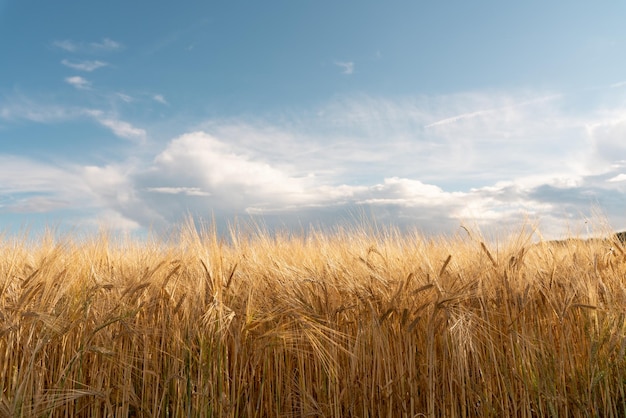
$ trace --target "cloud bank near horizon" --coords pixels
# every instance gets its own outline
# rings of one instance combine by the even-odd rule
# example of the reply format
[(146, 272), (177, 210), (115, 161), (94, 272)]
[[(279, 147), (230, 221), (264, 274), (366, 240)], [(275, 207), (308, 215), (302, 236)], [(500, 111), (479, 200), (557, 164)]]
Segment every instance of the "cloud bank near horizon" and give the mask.
[(598, 206), (617, 230), (626, 228), (623, 204), (626, 199), (626, 108), (619, 105), (587, 105), (573, 110), (572, 99), (552, 92), (540, 93), (470, 93), (444, 96), (389, 99), (366, 96), (337, 98), (321, 107), (288, 116), (204, 121), (183, 134), (162, 142), (151, 138), (149, 126), (138, 127), (111, 115), (110, 111), (95, 109), (24, 110), (24, 103), (0, 105), (0, 118), (7, 123), (24, 118), (41, 123), (56, 123), (88, 118), (109, 129), (116, 138), (134, 140), (126, 146), (141, 147), (141, 156), (122, 155), (104, 164), (81, 164), (67, 159), (56, 164), (30, 157), (0, 154), (0, 213), (65, 213), (67, 223), (81, 226), (104, 222), (110, 227), (129, 230), (172, 227), (189, 214), (225, 225), (236, 217), (257, 219), (271, 227), (330, 226), (348, 222), (358, 214), (365, 214), (381, 222), (431, 233), (449, 233), (467, 223), (490, 231), (521, 224), (525, 219), (537, 220), (544, 236), (562, 236), (569, 228), (573, 230)]

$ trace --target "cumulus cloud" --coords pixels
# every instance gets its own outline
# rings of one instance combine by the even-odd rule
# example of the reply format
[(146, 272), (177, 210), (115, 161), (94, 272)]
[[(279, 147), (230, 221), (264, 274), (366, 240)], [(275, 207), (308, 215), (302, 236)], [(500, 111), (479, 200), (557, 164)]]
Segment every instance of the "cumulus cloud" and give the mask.
[[(566, 229), (575, 231), (578, 220), (591, 216), (592, 207), (600, 205), (615, 228), (626, 229), (623, 204), (626, 199), (626, 149), (622, 146), (624, 113), (618, 105), (611, 109), (590, 107), (571, 112), (564, 96), (548, 92), (508, 94), (491, 92), (432, 97), (414, 97), (392, 100), (364, 96), (341, 98), (293, 117), (283, 115), (275, 119), (238, 119), (205, 121), (194, 131), (151, 145), (149, 156), (97, 166), (79, 166), (71, 171), (29, 166), (31, 183), (39, 169), (42, 184), (10, 182), (9, 194), (34, 193), (30, 206), (16, 198), (2, 205), (24, 210), (37, 206), (51, 209), (66, 202), (85, 201), (92, 211), (127, 227), (167, 227), (180, 221), (187, 213), (208, 219), (213, 215), (222, 226), (237, 216), (249, 216), (275, 226), (330, 225), (344, 222), (354, 214), (366, 213), (379, 221), (431, 232), (452, 232), (464, 224), (496, 229), (520, 224), (528, 217), (538, 220), (544, 237), (561, 236)], [(92, 109), (81, 112), (122, 138), (144, 141), (148, 134), (110, 112)], [(76, 183), (71, 193), (53, 193), (56, 181)], [(19, 113), (10, 105), (4, 113), (14, 119)]]
[(97, 203), (97, 214), (105, 213), (110, 222), (119, 221), (119, 228), (126, 229), (134, 225), (140, 225), (144, 227), (152, 226), (165, 226), (163, 216), (148, 205), (141, 198), (136, 190), (135, 179), (137, 168), (128, 164), (110, 164), (102, 166), (85, 166), (81, 168), (80, 173), (83, 182), (86, 186), (88, 194), (93, 201)]
[(371, 186), (358, 201), (358, 203), (373, 204), (391, 204), (409, 207), (422, 206), (437, 206), (447, 203), (453, 195), (444, 192), (441, 188), (434, 185), (424, 184), (422, 181), (403, 178), (393, 177), (391, 178), (386, 178), (382, 184)]
[(81, 71), (91, 72), (97, 69), (108, 65), (108, 63), (96, 60), (92, 61), (87, 60), (83, 61), (72, 61), (65, 59), (60, 62), (64, 65), (70, 68)]
[(262, 161), (254, 161), (244, 154), (240, 154), (227, 144), (203, 132), (194, 132), (172, 140), (164, 150), (155, 157), (153, 170), (156, 176), (162, 175), (188, 181), (191, 187), (198, 187), (209, 192), (218, 205), (228, 208), (244, 210), (247, 204), (286, 204), (303, 199), (304, 187), (302, 180), (290, 176), (285, 172)]
[(288, 165), (270, 164), (258, 157), (254, 159), (237, 151), (236, 147), (204, 132), (194, 132), (172, 140), (155, 158), (151, 168), (135, 178), (141, 199), (147, 206), (159, 209), (161, 215), (170, 222), (175, 222), (181, 214), (187, 211), (204, 216), (217, 215), (219, 221), (238, 214), (256, 215), (273, 221), (278, 225), (296, 225), (311, 222), (329, 225), (344, 220), (349, 213), (364, 209), (378, 220), (408, 226), (417, 226), (427, 232), (452, 231), (462, 223), (475, 224), (485, 228), (522, 222), (528, 215), (548, 220), (545, 232), (556, 234), (563, 225), (556, 222), (562, 214), (554, 214), (563, 208), (559, 203), (567, 202), (569, 210), (588, 212), (594, 202), (583, 197), (576, 200), (575, 196), (585, 196), (585, 189), (594, 189), (593, 179), (583, 178), (573, 182), (558, 176), (497, 182), (491, 185), (467, 190), (445, 190), (439, 186), (415, 179), (394, 176), (369, 184), (351, 185), (335, 181), (329, 184), (327, 177), (302, 176), (301, 171)]
[[(600, 138), (600, 125), (588, 129), (590, 123), (608, 120), (602, 111), (591, 111), (577, 118), (563, 113), (563, 96), (551, 93), (530, 95), (471, 94), (432, 98), (424, 97), (394, 101), (363, 97), (333, 102), (291, 123), (281, 125), (255, 121), (213, 121), (203, 125), (204, 132), (194, 132), (172, 140), (156, 157), (150, 170), (137, 179), (144, 200), (152, 207), (159, 207), (167, 220), (190, 208), (194, 213), (251, 214), (284, 223), (316, 220), (330, 223), (356, 208), (365, 208), (380, 219), (433, 229), (447, 229), (466, 221), (486, 226), (507, 225), (533, 215), (543, 219), (548, 231), (557, 234), (567, 216), (586, 215), (595, 204), (612, 204), (626, 193), (621, 183), (625, 153), (615, 148), (611, 164), (597, 165), (598, 144), (611, 142)], [(614, 222), (626, 226), (623, 215), (608, 210)], [(190, 190), (201, 190), (208, 195), (191, 197)]]
[(142, 226), (140, 223), (126, 217), (116, 210), (101, 210), (103, 211), (98, 211), (96, 215), (87, 217), (78, 221), (77, 223), (77, 227), (86, 227), (92, 229), (97, 229), (112, 230), (120, 232), (129, 233), (136, 231), (141, 230)]
[(623, 140), (626, 138), (626, 108), (622, 109), (616, 109), (609, 111), (602, 112), (601, 117), (591, 122), (586, 125), (589, 138), (591, 142), (594, 155), (606, 164), (614, 161), (616, 157), (622, 157), (626, 156), (626, 141)]
[(119, 210), (133, 205), (137, 203), (136, 196), (132, 180), (132, 169), (119, 165), (107, 165), (103, 166), (83, 166), (80, 171), (83, 180), (94, 198), (109, 209), (115, 209)]
[[(2, 210), (23, 213), (45, 212), (72, 206), (82, 201), (81, 206), (93, 213), (80, 221), (89, 225), (102, 224), (124, 230), (152, 227), (166, 227), (178, 222), (188, 213), (208, 219), (214, 214), (222, 226), (236, 214), (262, 218), (265, 225), (294, 227), (311, 223), (324, 226), (343, 224), (356, 214), (365, 213), (380, 222), (395, 224), (404, 227), (417, 227), (425, 232), (452, 232), (462, 224), (478, 225), (484, 228), (521, 223), (525, 216), (536, 216), (548, 221), (544, 232), (558, 234), (560, 225), (554, 223), (560, 218), (554, 214), (566, 203), (575, 208), (581, 208), (580, 190), (573, 187), (542, 186), (523, 188), (510, 181), (467, 191), (447, 191), (438, 186), (413, 179), (390, 177), (369, 185), (321, 184), (310, 178), (303, 179), (259, 161), (255, 161), (235, 152), (227, 145), (205, 133), (195, 132), (172, 140), (154, 159), (151, 165), (143, 169), (131, 164), (76, 167), (70, 170), (7, 156), (0, 158), (4, 170), (0, 171), (1, 194), (21, 196), (3, 204)], [(217, 160), (226, 156), (228, 164), (211, 167)]]

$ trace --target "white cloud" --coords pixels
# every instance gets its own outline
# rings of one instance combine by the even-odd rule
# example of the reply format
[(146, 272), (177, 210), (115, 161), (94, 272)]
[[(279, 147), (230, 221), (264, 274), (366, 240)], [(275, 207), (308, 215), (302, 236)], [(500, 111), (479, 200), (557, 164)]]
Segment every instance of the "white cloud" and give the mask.
[(373, 186), (368, 189), (366, 195), (359, 203), (374, 204), (397, 204), (403, 206), (424, 206), (439, 205), (446, 202), (450, 198), (451, 194), (445, 192), (439, 187), (433, 185), (425, 184), (418, 180), (407, 179), (403, 178), (393, 177), (384, 179), (384, 183)]
[(94, 110), (84, 110), (83, 113), (94, 118), (98, 123), (112, 131), (118, 137), (140, 142), (144, 142), (147, 138), (147, 132), (143, 129), (134, 127), (133, 125), (125, 121), (119, 119), (100, 110)]
[(537, 97), (523, 98), (519, 98), (503, 96), (492, 96), (491, 98), (479, 95), (469, 95), (463, 99), (467, 100), (476, 101), (475, 105), (479, 106), (481, 102), (495, 107), (476, 110), (447, 117), (428, 124), (424, 128), (431, 128), (444, 125), (453, 124), (469, 119), (479, 118), (484, 119), (493, 118), (497, 120), (504, 116), (508, 117), (513, 116), (517, 113), (527, 111), (523, 108), (538, 108), (547, 103), (558, 101), (564, 97), (560, 94), (548, 94)]
[(70, 191), (81, 190), (81, 183), (75, 171), (70, 168), (59, 168), (49, 164), (39, 162), (26, 158), (12, 155), (0, 154), (0, 194), (28, 194), (35, 193), (60, 196), (67, 196)]
[[(56, 205), (83, 201), (95, 213), (106, 214), (120, 225), (165, 227), (179, 221), (186, 213), (210, 218), (213, 213), (222, 224), (238, 215), (262, 216), (269, 224), (294, 226), (314, 223), (329, 225), (343, 221), (356, 211), (365, 211), (380, 221), (415, 227), (432, 232), (451, 232), (462, 223), (497, 229), (523, 223), (526, 217), (539, 220), (543, 236), (558, 236), (584, 216), (597, 204), (605, 208), (610, 222), (618, 229), (626, 228), (622, 202), (626, 199), (626, 148), (622, 145), (626, 127), (626, 113), (620, 107), (608, 108), (587, 107), (572, 113), (565, 96), (540, 93), (503, 94), (490, 92), (431, 97), (410, 97), (392, 100), (365, 96), (341, 98), (308, 112), (257, 119), (210, 120), (199, 125), (195, 131), (143, 149), (145, 155), (104, 165), (63, 170), (26, 164), (25, 183), (8, 176), (20, 177), (19, 164), (8, 164), (7, 172), (0, 169), (0, 189), (6, 193), (17, 197), (1, 204), (14, 210), (41, 207), (52, 211)], [(39, 109), (0, 103), (0, 116), (6, 120), (20, 119), (54, 121), (88, 116), (120, 137), (143, 141), (148, 133), (121, 119), (117, 114), (98, 109)], [(71, 192), (55, 193), (54, 189), (60, 181), (76, 183)], [(20, 193), (33, 193), (37, 196), (16, 196)]]
[(212, 195), (208, 192), (204, 191), (197, 187), (150, 187), (146, 189), (150, 192), (166, 194), (183, 194), (189, 196), (208, 196)]
[(465, 119), (469, 119), (488, 115), (492, 113), (496, 112), (496, 110), (481, 110), (479, 111), (471, 112), (457, 115), (436, 121), (425, 126), (425, 128), (431, 128), (439, 126), (446, 125), (454, 123), (461, 121)]
[(59, 199), (52, 197), (36, 195), (22, 198), (18, 198), (10, 204), (4, 206), (4, 211), (15, 213), (45, 213), (61, 209), (70, 209), (72, 206), (72, 202), (67, 200)]
[[(147, 138), (147, 132), (143, 129), (135, 127), (130, 123), (120, 119), (114, 114), (98, 109), (92, 109), (68, 107), (53, 105), (47, 105), (36, 102), (23, 97), (19, 97), (4, 103), (0, 102), (0, 119), (10, 121), (26, 120), (39, 123), (55, 123), (64, 122), (81, 119), (88, 117), (94, 120), (100, 125), (109, 129), (118, 137), (139, 142), (145, 142)], [(82, 86), (82, 81), (75, 80), (72, 82)], [(119, 97), (123, 100), (132, 99), (130, 96)]]
[(86, 166), (82, 168), (81, 173), (82, 177), (89, 188), (97, 199), (108, 201), (125, 204), (133, 201), (134, 197), (132, 181), (128, 176), (133, 172), (119, 165), (107, 165), (102, 167), (96, 166)]
[[(521, 225), (528, 216), (543, 220), (542, 232), (546, 236), (557, 236), (565, 225), (561, 211), (576, 201), (577, 187), (547, 186), (560, 192), (549, 191), (545, 186), (526, 188), (517, 186), (515, 181), (464, 191), (446, 191), (435, 185), (409, 178), (391, 177), (369, 185), (321, 184), (314, 178), (300, 178), (234, 152), (228, 145), (204, 133), (196, 132), (172, 140), (146, 170), (131, 162), (120, 165), (90, 166), (60, 169), (52, 166), (9, 156), (0, 156), (0, 193), (5, 196), (18, 195), (9, 202), (2, 202), (3, 210), (23, 213), (46, 212), (72, 207), (81, 202), (80, 206), (93, 214), (87, 224), (130, 230), (151, 226), (168, 227), (189, 212), (207, 218), (216, 213), (218, 222), (223, 222), (236, 213), (267, 217), (269, 226), (292, 226), (320, 222), (328, 226), (346, 221), (351, 215), (363, 210), (378, 221), (403, 226), (415, 226), (426, 232), (452, 232), (462, 224), (476, 225), (487, 230)], [(222, 158), (226, 159), (223, 164), (213, 165)], [(172, 186), (150, 186), (165, 183)]]
[[(110, 166), (98, 167), (92, 166), (82, 167), (70, 164), (59, 166), (13, 155), (0, 154), (0, 212), (5, 213), (15, 213), (30, 216), (37, 214), (54, 212), (66, 214), (59, 218), (66, 226), (89, 227), (103, 227), (127, 231), (135, 230), (147, 224), (141, 222), (159, 221), (159, 217), (142, 206), (142, 203), (135, 198), (132, 182), (132, 169), (120, 166)], [(133, 220), (132, 216), (140, 220)]]
[(133, 220), (114, 210), (104, 210), (99, 212), (94, 216), (78, 221), (78, 226), (82, 227), (86, 226), (90, 228), (101, 230), (112, 230), (120, 232), (129, 233), (140, 230), (143, 226), (138, 222)]
[(48, 123), (64, 121), (80, 116), (81, 111), (74, 109), (56, 105), (44, 105), (22, 97), (20, 97), (15, 100), (0, 103), (0, 119), (9, 121), (24, 120), (40, 123)]
[(98, 203), (98, 212), (107, 212), (111, 218), (127, 219), (145, 226), (163, 224), (163, 219), (161, 215), (142, 200), (136, 188), (136, 176), (139, 168), (128, 162), (119, 164), (111, 164), (103, 166), (84, 166), (81, 170), (81, 176), (89, 191), (90, 196)]
[(65, 59), (61, 61), (63, 65), (76, 70), (88, 72), (91, 72), (97, 69), (108, 65), (108, 63), (96, 60), (92, 61), (84, 60), (86, 61), (72, 61)]
[(0, 154), (0, 212), (22, 214), (29, 216), (33, 214), (48, 213), (58, 211), (67, 211), (87, 210), (93, 206), (88, 194), (88, 188), (83, 181), (77, 168), (73, 166), (61, 167), (27, 158), (13, 155)]
[(138, 128), (136, 128), (127, 122), (116, 119), (104, 118), (99, 118), (98, 121), (104, 126), (111, 129), (116, 136), (123, 138), (134, 140), (145, 141), (147, 136), (145, 130)]
[(336, 60), (335, 65), (341, 68), (342, 68), (342, 74), (349, 75), (353, 74), (355, 65), (354, 62), (343, 62), (337, 61)]
[(69, 52), (74, 52), (78, 50), (79, 49), (79, 45), (74, 42), (70, 40), (57, 40), (52, 43), (54, 47), (62, 49)]
[(168, 178), (176, 178), (183, 181), (187, 180), (194, 185), (188, 187), (199, 187), (218, 199), (223, 200), (220, 204), (230, 205), (234, 208), (242, 209), (251, 204), (286, 204), (303, 199), (304, 188), (303, 181), (292, 177), (287, 173), (262, 161), (255, 161), (244, 155), (238, 153), (227, 144), (203, 132), (194, 132), (175, 139), (155, 158), (155, 173), (166, 173)]
[(371, 171), (381, 176), (394, 175), (446, 183), (498, 181), (524, 175), (530, 172), (546, 174), (580, 174), (581, 163), (591, 161), (585, 154), (588, 141), (584, 126), (591, 115), (580, 118), (573, 118), (562, 111), (563, 100), (552, 94), (521, 94), (517, 96), (496, 93), (488, 94), (469, 93), (449, 96), (408, 98), (396, 100), (378, 99), (365, 96), (347, 100), (336, 101), (320, 111), (314, 125), (325, 126), (328, 133), (342, 141), (333, 141), (332, 153), (326, 157), (333, 161), (370, 163)]
[[(218, 214), (220, 219), (239, 213), (268, 217), (277, 216), (278, 223), (324, 220), (331, 223), (343, 218), (354, 208), (366, 208), (381, 221), (419, 226), (427, 230), (452, 230), (463, 222), (470, 222), (485, 227), (491, 227), (499, 223), (523, 222), (526, 216), (550, 216), (558, 206), (553, 201), (543, 201), (538, 188), (529, 183), (529, 187), (517, 186), (515, 181), (497, 183), (491, 186), (469, 190), (446, 191), (440, 187), (420, 180), (402, 177), (387, 177), (381, 182), (357, 185), (341, 184), (341, 175), (329, 184), (327, 176), (301, 176), (300, 170), (280, 169), (278, 163), (270, 165), (260, 156), (254, 157), (239, 153), (236, 146), (203, 132), (194, 132), (172, 140), (156, 158), (152, 167), (138, 178), (137, 190), (144, 189), (149, 193), (141, 197), (147, 206), (159, 209), (165, 218), (171, 221), (191, 208), (193, 213), (206, 214), (208, 210)], [(552, 184), (556, 187), (575, 188), (577, 184), (557, 178), (534, 179), (537, 184)], [(177, 200), (167, 200), (156, 195), (178, 195)], [(186, 200), (184, 196), (194, 196), (194, 200)], [(306, 164), (304, 158), (294, 162)], [(172, 186), (158, 186), (164, 183)], [(537, 197), (529, 197), (534, 192)]]
[(89, 44), (91, 48), (95, 49), (96, 50), (104, 50), (109, 51), (118, 50), (122, 48), (122, 45), (118, 42), (112, 40), (108, 38), (103, 38), (101, 42), (93, 42)]
[(155, 94), (154, 96), (153, 94), (153, 100), (157, 102), (162, 104), (167, 105), (168, 103), (165, 99), (163, 95), (159, 94)]
[(588, 136), (592, 145), (593, 154), (599, 161), (598, 165), (603, 166), (613, 162), (617, 159), (623, 159), (626, 155), (626, 125), (626, 108), (621, 108), (603, 112), (586, 125)]
[(80, 42), (72, 40), (56, 40), (51, 43), (53, 47), (69, 52), (75, 53), (80, 52), (91, 53), (110, 52), (119, 50), (123, 48), (123, 44), (108, 38), (104, 38), (99, 42)]
[(123, 93), (118, 92), (118, 93), (115, 94), (118, 98), (127, 103), (130, 103), (134, 101), (133, 97)]
[(73, 77), (69, 77), (65, 78), (65, 82), (80, 90), (87, 90), (91, 89), (91, 82), (90, 82), (82, 77), (78, 76), (71, 76)]

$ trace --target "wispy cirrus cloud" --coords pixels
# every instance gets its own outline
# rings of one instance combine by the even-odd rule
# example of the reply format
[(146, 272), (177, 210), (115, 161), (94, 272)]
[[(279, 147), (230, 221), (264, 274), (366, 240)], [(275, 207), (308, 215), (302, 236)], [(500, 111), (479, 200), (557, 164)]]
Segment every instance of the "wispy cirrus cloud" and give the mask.
[(57, 165), (39, 161), (21, 156), (0, 153), (0, 214), (25, 214), (29, 216), (36, 214), (48, 214), (61, 211), (73, 211), (77, 206), (86, 209), (93, 208), (93, 201), (88, 195), (88, 189), (74, 166), (61, 167)]
[(156, 94), (152, 96), (152, 99), (157, 102), (162, 104), (167, 105), (168, 103), (162, 94)]
[(530, 106), (540, 104), (543, 102), (557, 100), (562, 97), (560, 94), (550, 94), (540, 97), (518, 101), (513, 98), (504, 98), (503, 103), (499, 103), (497, 107), (472, 111), (451, 116), (435, 121), (425, 125), (425, 128), (431, 128), (439, 126), (457, 123), (467, 119), (486, 117), (493, 115), (496, 117), (508, 112), (515, 112), (525, 106)]
[(66, 83), (80, 90), (90, 90), (91, 88), (92, 83), (84, 78), (79, 76), (72, 76), (70, 77), (66, 77), (65, 80)]
[(68, 52), (76, 52), (79, 48), (79, 44), (73, 41), (69, 40), (55, 40), (57, 41), (53, 41), (52, 45), (57, 48), (64, 50)]
[(81, 110), (59, 105), (42, 104), (22, 96), (18, 96), (9, 100), (5, 98), (4, 100), (0, 101), (0, 119), (7, 121), (29, 121), (39, 123), (52, 123), (70, 120), (81, 116)]
[(60, 62), (67, 67), (80, 71), (91, 72), (95, 70), (103, 67), (108, 66), (108, 63), (101, 61), (97, 60), (89, 61), (91, 60), (77, 61), (72, 61), (64, 59)]
[(21, 96), (8, 100), (0, 101), (0, 119), (11, 122), (28, 121), (40, 123), (50, 124), (83, 120), (87, 118), (91, 119), (110, 130), (117, 137), (143, 143), (147, 138), (147, 134), (146, 130), (136, 127), (132, 124), (119, 118), (114, 112), (106, 111), (99, 109), (80, 107), (73, 107), (50, 104), (44, 104)]
[(342, 74), (349, 75), (353, 74), (354, 72), (355, 66), (354, 62), (349, 61), (345, 62), (339, 61), (335, 61), (335, 63), (334, 64), (342, 69)]
[(125, 121), (99, 110), (88, 109), (90, 110), (84, 110), (84, 113), (92, 117), (101, 125), (109, 129), (118, 137), (142, 143), (147, 139), (147, 132), (143, 129), (134, 127), (131, 123)]
[(0, 152), (0, 193), (4, 195), (13, 193), (22, 194), (45, 194), (68, 198), (72, 194), (85, 189), (81, 186), (81, 182), (77, 182), (78, 174), (70, 167), (61, 168), (51, 164), (40, 162), (21, 156), (2, 154)]
[(45, 196), (36, 195), (34, 196), (19, 196), (9, 203), (10, 204), (3, 205), (4, 211), (12, 213), (27, 213), (31, 214), (36, 213), (46, 213), (71, 207), (72, 202), (68, 200)]
[(134, 101), (134, 98), (131, 96), (127, 94), (119, 92), (118, 92), (114, 94), (116, 95), (115, 96), (121, 100), (126, 103), (130, 103)]
[(118, 50), (122, 48), (122, 45), (118, 42), (112, 40), (108, 38), (103, 38), (101, 42), (93, 42), (89, 44), (90, 47), (94, 49), (99, 50), (111, 51)]
[(145, 141), (147, 137), (146, 130), (134, 127), (133, 125), (127, 122), (120, 120), (112, 118), (108, 118), (105, 117), (96, 119), (104, 126), (110, 129), (117, 136), (123, 138), (141, 142)]
[(51, 43), (53, 47), (67, 52), (76, 53), (80, 52), (83, 53), (89, 53), (108, 52), (117, 51), (123, 49), (123, 45), (120, 43), (109, 38), (104, 38), (98, 42), (92, 42), (76, 41), (68, 39), (62, 40), (56, 40)]

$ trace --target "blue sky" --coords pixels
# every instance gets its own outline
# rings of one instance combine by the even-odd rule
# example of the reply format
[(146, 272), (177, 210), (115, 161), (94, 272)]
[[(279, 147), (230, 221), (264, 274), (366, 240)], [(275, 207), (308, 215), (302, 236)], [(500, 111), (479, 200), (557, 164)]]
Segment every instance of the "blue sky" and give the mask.
[(75, 231), (103, 226), (122, 231), (168, 230), (189, 215), (226, 224), (233, 219), (259, 218), (269, 226), (338, 225), (364, 213), (380, 222), (416, 228), (428, 233), (451, 233), (466, 225), (497, 231), (529, 220), (538, 224), (545, 237), (585, 232), (585, 222), (600, 211), (614, 229), (626, 229), (626, 4), (619, 2), (505, 2), (243, 1), (217, 2), (111, 1), (107, 2), (0, 0), (0, 229), (10, 231), (51, 225)]

